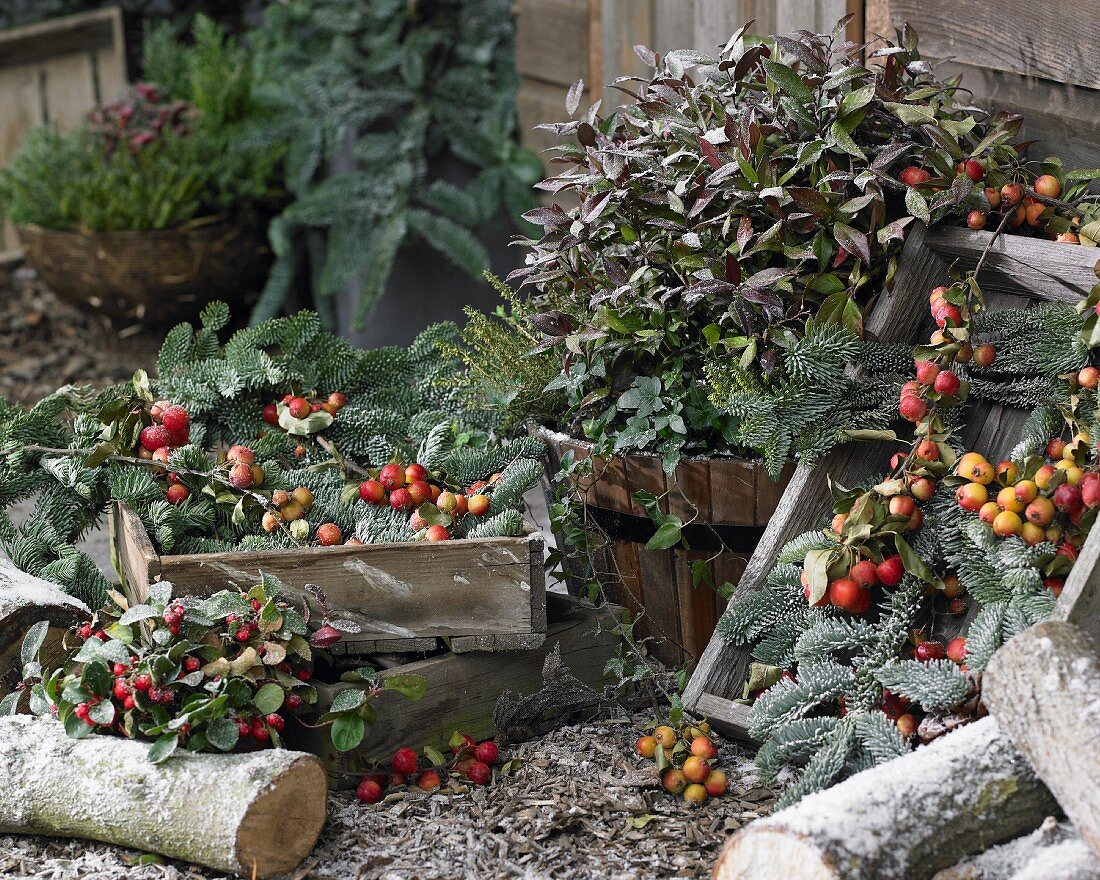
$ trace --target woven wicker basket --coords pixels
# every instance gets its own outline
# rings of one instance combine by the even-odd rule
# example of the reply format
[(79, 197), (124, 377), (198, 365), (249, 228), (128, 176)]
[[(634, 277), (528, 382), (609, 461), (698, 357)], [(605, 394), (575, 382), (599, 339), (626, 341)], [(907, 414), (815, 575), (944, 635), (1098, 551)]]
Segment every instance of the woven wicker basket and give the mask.
[(188, 229), (105, 233), (48, 230), (31, 225), (18, 230), (27, 261), (56, 294), (82, 308), (114, 317), (163, 324), (195, 317), (206, 303), (220, 299), (233, 305), (262, 287), (272, 257), (264, 239), (257, 232), (222, 224), (211, 224)]

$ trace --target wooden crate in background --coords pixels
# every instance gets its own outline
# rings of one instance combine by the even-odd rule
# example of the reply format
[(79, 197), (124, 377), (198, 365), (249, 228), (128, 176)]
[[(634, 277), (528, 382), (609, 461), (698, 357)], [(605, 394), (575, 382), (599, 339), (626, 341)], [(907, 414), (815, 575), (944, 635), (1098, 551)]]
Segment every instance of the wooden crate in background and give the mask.
[[(112, 97), (125, 86), (127, 79), (122, 13), (120, 7), (110, 7), (0, 32), (0, 167), (6, 164), (19, 147), (28, 131), (38, 124), (49, 124), (61, 132), (78, 126), (88, 111)], [(9, 223), (0, 228), (0, 254), (7, 254), (18, 249), (18, 239)]]

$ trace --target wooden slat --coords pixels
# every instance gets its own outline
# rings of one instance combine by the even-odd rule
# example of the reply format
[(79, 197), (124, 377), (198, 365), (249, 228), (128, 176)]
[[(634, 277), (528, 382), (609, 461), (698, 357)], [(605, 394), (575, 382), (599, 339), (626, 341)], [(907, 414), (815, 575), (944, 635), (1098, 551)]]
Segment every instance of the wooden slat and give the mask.
[(710, 553), (703, 551), (679, 551), (672, 554), (678, 606), (678, 614), (681, 624), (681, 643), (688, 660), (697, 660), (706, 648), (717, 621), (717, 611), (714, 591), (706, 584), (693, 586), (691, 562), (708, 559)]
[(661, 460), (655, 456), (643, 455), (634, 455), (625, 459), (625, 469), (630, 497), (630, 510), (634, 515), (648, 518), (648, 514), (643, 505), (634, 497), (634, 493), (640, 491), (648, 492), (659, 498), (659, 508), (662, 513), (669, 513), (669, 500), (667, 496), (667, 486)]
[(957, 0), (890, 0), (890, 9), (894, 22), (908, 21), (920, 34), (920, 51), (925, 57), (962, 59), (974, 66), (1090, 87), (1100, 84), (1100, 57), (1094, 49), (1100, 42), (1100, 17), (1071, 4), (1047, 4), (1040, 9), (1028, 0), (987, 0), (981, 3), (962, 3)]
[(669, 510), (686, 521), (696, 516), (703, 522), (712, 522), (712, 515), (710, 489), (710, 472), (709, 461), (688, 459), (681, 462), (675, 471), (673, 485), (669, 500)]
[(116, 44), (121, 33), (121, 7), (109, 7), (104, 9), (73, 15), (10, 29), (0, 32), (0, 66), (23, 64), (68, 53), (87, 51)]
[(142, 600), (147, 594), (148, 584), (160, 575), (160, 560), (139, 518), (131, 510), (116, 501), (112, 506), (109, 524), (112, 547), (112, 558), (128, 596)]
[(715, 458), (710, 460), (710, 491), (712, 522), (716, 524), (743, 525), (752, 525), (756, 523), (756, 493), (757, 489), (756, 472), (757, 462), (730, 458)]
[(564, 87), (588, 76), (588, 0), (518, 0), (515, 6), (516, 26), (516, 62), (518, 71), (521, 76)]
[[(996, 240), (986, 260), (980, 281), (984, 292), (1002, 292), (1030, 298), (1060, 301), (1076, 305), (1100, 279), (1100, 248), (1066, 244), (1054, 244), (1044, 239), (1006, 234)], [(927, 235), (927, 245), (947, 262), (957, 261), (961, 270), (973, 269), (982, 251), (992, 237), (993, 233), (960, 228), (942, 227)]]
[(672, 560), (677, 551), (663, 550), (646, 550), (643, 545), (636, 545), (638, 549), (639, 565), (638, 570), (642, 588), (641, 600), (645, 613), (641, 626), (642, 634), (652, 636), (655, 640), (650, 646), (650, 652), (668, 666), (676, 667), (683, 663), (683, 643), (679, 596), (675, 567)]
[[(364, 744), (352, 754), (340, 754), (332, 747), (327, 728), (313, 731), (295, 727), (288, 745), (316, 752), (334, 775), (333, 786), (340, 788), (353, 787), (357, 781), (355, 774), (369, 768), (373, 760), (388, 761), (399, 746), (428, 744), (446, 751), (446, 742), (455, 729), (481, 740), (496, 735), (492, 714), (503, 691), (529, 695), (542, 688), (542, 668), (546, 657), (557, 646), (564, 664), (583, 682), (599, 692), (609, 679), (604, 670), (607, 660), (616, 653), (621, 642), (613, 628), (622, 610), (611, 605), (597, 611), (556, 594), (552, 596), (555, 612), (544, 643), (538, 650), (501, 654), (446, 654), (380, 672), (381, 680), (395, 674), (416, 674), (424, 676), (429, 684), (423, 699), (413, 703), (389, 693), (374, 703), (379, 719), (369, 727)], [(320, 686), (322, 700), (327, 704), (340, 689), (352, 685)]]

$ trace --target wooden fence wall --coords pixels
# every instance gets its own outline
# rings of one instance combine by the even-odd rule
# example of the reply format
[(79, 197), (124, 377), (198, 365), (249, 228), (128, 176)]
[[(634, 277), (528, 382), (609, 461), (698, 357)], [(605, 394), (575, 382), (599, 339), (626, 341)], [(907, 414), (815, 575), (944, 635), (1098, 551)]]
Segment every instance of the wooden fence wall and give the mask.
[[(78, 126), (88, 111), (104, 100), (108, 100), (126, 85), (125, 46), (121, 8), (111, 7), (0, 32), (0, 167), (5, 165), (18, 148), (29, 130), (39, 124), (48, 124), (62, 131)], [(14, 230), (8, 225), (0, 228), (0, 253), (8, 253), (19, 247)]]
[(1028, 152), (1033, 159), (1060, 154), (1072, 168), (1100, 168), (1100, 16), (1097, 4), (1038, 4), (1024, 0), (986, 0), (976, 3), (965, 0), (866, 0), (866, 33), (892, 35), (894, 28), (907, 21), (917, 30), (923, 56), (946, 60), (940, 69), (943, 74), (963, 73), (963, 85), (971, 89), (976, 103), (1025, 114), (1024, 136), (1038, 141)]
[(640, 43), (660, 51), (678, 48), (715, 49), (746, 21), (755, 20), (754, 31), (762, 33), (787, 33), (800, 28), (825, 32), (850, 11), (856, 15), (847, 33), (855, 40), (862, 35), (862, 0), (517, 0), (517, 65), (521, 78), (519, 114), (522, 142), (539, 151), (556, 142), (552, 135), (532, 129), (538, 123), (565, 119), (564, 97), (569, 85), (583, 78), (587, 86), (585, 104), (602, 96), (605, 106), (616, 102), (620, 93), (602, 87), (619, 76), (646, 72), (632, 46)]

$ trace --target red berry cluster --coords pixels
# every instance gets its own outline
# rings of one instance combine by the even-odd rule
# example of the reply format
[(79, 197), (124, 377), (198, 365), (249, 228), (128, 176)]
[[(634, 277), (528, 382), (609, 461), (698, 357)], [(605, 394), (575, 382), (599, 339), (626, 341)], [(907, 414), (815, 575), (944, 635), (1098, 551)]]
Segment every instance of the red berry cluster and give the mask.
[[(335, 417), (339, 410), (347, 404), (347, 397), (341, 392), (333, 392), (323, 399), (318, 397), (307, 395), (285, 394), (280, 403), (285, 406), (292, 417), (299, 420), (304, 419), (316, 412), (323, 411)], [(262, 418), (268, 425), (279, 427), (279, 403), (269, 403), (263, 407)]]
[(635, 745), (636, 752), (644, 758), (656, 758), (661, 775), (662, 786), (671, 794), (682, 795), (686, 802), (697, 805), (705, 803), (708, 799), (722, 796), (727, 791), (728, 781), (725, 772), (712, 768), (718, 756), (718, 750), (711, 736), (709, 723), (702, 722), (696, 725), (684, 725), (679, 730), (669, 725), (658, 725), (652, 733), (640, 736)]
[[(1079, 244), (1081, 239), (1070, 227), (1080, 223), (1080, 217), (1075, 217), (1067, 223), (1066, 218), (1058, 218), (1056, 208), (1040, 199), (1057, 200), (1062, 193), (1062, 182), (1057, 176), (1047, 173), (1034, 176), (1022, 167), (1011, 170), (1013, 178), (999, 187), (986, 185), (982, 189), (982, 197), (974, 200), (984, 201), (983, 207), (970, 210), (966, 217), (967, 226), (976, 231), (986, 227), (990, 213), (998, 214), (997, 224), (1008, 214), (1007, 223), (1011, 228), (1045, 229), (1047, 237), (1060, 243)], [(908, 165), (897, 178), (907, 187), (934, 192), (945, 190), (953, 181), (941, 176), (935, 176), (923, 167)], [(954, 170), (957, 176), (964, 175), (974, 184), (981, 184), (987, 176), (986, 164), (974, 157), (960, 161)], [(1005, 174), (999, 173), (994, 179), (1004, 179)]]
[(360, 802), (370, 804), (381, 802), (387, 787), (402, 787), (413, 784), (423, 791), (430, 792), (441, 787), (445, 778), (464, 780), (477, 785), (486, 785), (492, 777), (492, 766), (498, 762), (500, 756), (498, 747), (491, 739), (477, 743), (471, 736), (455, 732), (451, 739), (451, 756), (449, 760), (433, 750), (426, 748), (424, 759), (412, 748), (404, 747), (397, 749), (391, 761), (391, 772), (378, 772), (363, 776), (355, 792)]
[[(141, 429), (137, 453), (139, 458), (154, 461), (167, 469), (172, 449), (187, 445), (190, 438), (190, 419), (186, 408), (161, 399), (151, 405), (147, 414), (152, 423)], [(190, 491), (174, 473), (169, 473), (166, 494), (167, 501), (172, 504), (180, 504), (190, 496)]]
[(103, 138), (105, 155), (109, 158), (120, 145), (125, 144), (132, 155), (137, 155), (143, 147), (161, 138), (168, 132), (180, 136), (189, 134), (191, 120), (199, 113), (194, 107), (181, 100), (168, 100), (153, 84), (138, 83), (113, 102), (93, 110), (88, 116), (89, 130)]
[(428, 523), (415, 509), (426, 503), (434, 503), (438, 510), (455, 519), (464, 515), (483, 516), (488, 512), (490, 505), (489, 491), (502, 474), (496, 473), (487, 481), (474, 482), (465, 492), (449, 490), (442, 481), (433, 477), (423, 465), (416, 463), (405, 466), (398, 463), (391, 463), (379, 468), (376, 476), (361, 483), (359, 489), (360, 500), (370, 504), (386, 505), (403, 512), (412, 511), (409, 526), (429, 541), (449, 540), (453, 535), (446, 525)]

